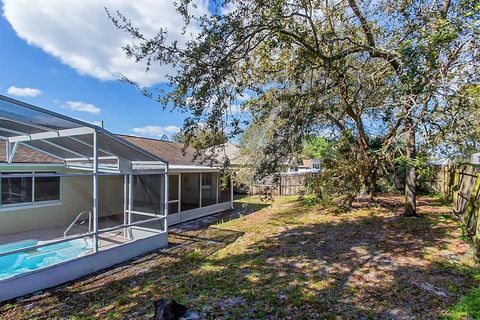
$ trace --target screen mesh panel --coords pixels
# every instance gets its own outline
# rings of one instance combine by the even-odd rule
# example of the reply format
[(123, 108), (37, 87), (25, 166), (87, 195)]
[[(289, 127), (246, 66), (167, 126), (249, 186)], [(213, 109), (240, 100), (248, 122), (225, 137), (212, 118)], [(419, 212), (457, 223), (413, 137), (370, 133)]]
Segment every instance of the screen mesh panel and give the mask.
[(74, 153), (69, 152), (53, 145), (52, 145), (40, 140), (36, 141), (32, 141), (22, 142), (23, 145), (28, 146), (26, 147), (31, 146), (37, 149), (37, 150), (44, 151), (50, 154), (64, 159), (65, 158), (74, 158), (79, 157), (79, 155)]
[(37, 128), (32, 126), (26, 125), (5, 119), (0, 119), (0, 128), (4, 128), (6, 132), (7, 131), (10, 131), (8, 136), (15, 136), (19, 135), (28, 134), (41, 133), (46, 131), (47, 130)]
[(38, 108), (19, 101), (14, 100), (7, 97), (2, 96), (0, 100), (0, 118), (7, 119), (21, 123), (41, 126), (50, 130), (55, 130), (75, 128), (82, 127), (83, 125), (74, 121), (70, 121), (58, 116), (50, 114), (47, 110), (43, 111), (37, 110)]
[[(93, 157), (93, 146), (86, 143), (78, 142), (81, 141), (75, 138), (67, 137), (56, 138), (48, 139), (48, 141), (60, 146), (81, 154), (87, 157)], [(101, 157), (112, 156), (112, 154), (106, 153), (99, 150), (98, 156)]]
[[(25, 135), (48, 132), (53, 132), (66, 129), (87, 128), (96, 130), (98, 137), (99, 157), (115, 157), (130, 161), (152, 161), (161, 164), (166, 164), (160, 158), (146, 151), (139, 147), (128, 142), (105, 130), (93, 125), (71, 118), (28, 104), (0, 95), (0, 138), (8, 138)], [(93, 134), (83, 134), (83, 135), (64, 137), (52, 138), (41, 140), (22, 141), (22, 145), (33, 147), (37, 151), (52, 155), (61, 159), (85, 157), (93, 157)]]

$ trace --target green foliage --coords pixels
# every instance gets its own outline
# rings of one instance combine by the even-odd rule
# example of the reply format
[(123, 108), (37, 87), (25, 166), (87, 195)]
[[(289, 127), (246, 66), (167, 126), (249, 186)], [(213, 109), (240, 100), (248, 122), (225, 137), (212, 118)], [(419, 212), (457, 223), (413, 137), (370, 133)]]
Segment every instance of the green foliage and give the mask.
[(446, 316), (447, 319), (457, 320), (468, 319), (480, 319), (480, 287), (477, 287), (470, 292), (465, 296), (453, 307), (449, 310)]
[(315, 150), (315, 155), (322, 159), (322, 170), (321, 174), (307, 177), (306, 182), (306, 187), (316, 195), (321, 202), (328, 204), (335, 202), (341, 206), (350, 207), (351, 203), (360, 192), (363, 184), (362, 177), (362, 173), (357, 163), (357, 159), (351, 155), (351, 137), (346, 136), (336, 140), (329, 141), (323, 138), (314, 139), (309, 143), (311, 150)]
[[(402, 141), (405, 134), (414, 138), (421, 133), (423, 144), (428, 145), (456, 129), (446, 121), (449, 117), (458, 118), (460, 108), (454, 103), (462, 94), (462, 89), (477, 83), (480, 64), (478, 57), (478, 5), (473, 1), (394, 1), (390, 0), (338, 2), (334, 1), (234, 0), (214, 2), (213, 6), (233, 8), (222, 13), (195, 15), (192, 0), (179, 0), (178, 10), (184, 19), (183, 31), (193, 27), (199, 32), (183, 46), (176, 42), (170, 43), (167, 30), (161, 30), (152, 39), (146, 36), (121, 14), (111, 18), (117, 27), (132, 34), (134, 44), (125, 46), (127, 55), (149, 66), (153, 63), (172, 66), (175, 72), (167, 78), (170, 91), (161, 91), (157, 99), (166, 107), (188, 112), (183, 131), (190, 143), (201, 124), (208, 136), (202, 141), (213, 141), (219, 131), (227, 132), (228, 138), (238, 136), (247, 125), (263, 126), (265, 130), (256, 150), (255, 176), (275, 173), (287, 158), (301, 151), (305, 139), (319, 132), (327, 132), (334, 138), (348, 137), (348, 145), (341, 144), (333, 153), (338, 164), (332, 165), (328, 173), (340, 190), (355, 194), (360, 183), (373, 195), (378, 183), (378, 174), (398, 150), (408, 147)], [(252, 116), (246, 120), (231, 109), (238, 105)], [(408, 166), (415, 161), (415, 142), (410, 147)], [(321, 145), (312, 145), (312, 154), (323, 150)]]
[(304, 204), (308, 207), (312, 207), (320, 203), (321, 203), (321, 199), (319, 197), (315, 196), (302, 196), (304, 195), (300, 196), (300, 200), (302, 200)]
[[(417, 178), (416, 183), (417, 191), (422, 194), (427, 194), (432, 192), (432, 184), (437, 178), (439, 168), (428, 163), (429, 158), (424, 155), (419, 155), (414, 159), (409, 159), (405, 156), (399, 156), (394, 159), (393, 164), (393, 170), (390, 175), (387, 176), (388, 182), (385, 183), (393, 190), (401, 191), (401, 187), (405, 178), (405, 173), (407, 165), (408, 164), (416, 169)], [(401, 184), (397, 184), (399, 180)]]
[(182, 143), (187, 144), (198, 150), (203, 150), (223, 144), (229, 141), (227, 137), (223, 132), (209, 132), (212, 130), (208, 130), (200, 127), (195, 130), (194, 134), (190, 136), (184, 132), (180, 132), (175, 134), (172, 138), (173, 141)]
[[(248, 187), (253, 185), (260, 167), (263, 159), (263, 155), (262, 151), (267, 143), (269, 134), (271, 134), (270, 126), (268, 124), (257, 124), (253, 123), (245, 129), (241, 136), (239, 144), (239, 153), (238, 157), (241, 158), (244, 165), (236, 169), (236, 173), (235, 184)], [(275, 168), (279, 168), (279, 164), (272, 164)]]
[(474, 84), (465, 86), (459, 90), (455, 96), (451, 96), (446, 99), (449, 107), (445, 112), (437, 112), (432, 115), (436, 124), (442, 129), (434, 133), (430, 138), (430, 148), (458, 162), (462, 162), (469, 161), (471, 154), (478, 151), (480, 147), (480, 119), (479, 115), (480, 109), (480, 84)]
[(308, 159), (324, 159), (330, 156), (332, 150), (332, 146), (330, 142), (326, 138), (322, 137), (317, 137), (313, 136), (313, 137), (308, 138), (304, 144), (303, 151), (303, 156)]

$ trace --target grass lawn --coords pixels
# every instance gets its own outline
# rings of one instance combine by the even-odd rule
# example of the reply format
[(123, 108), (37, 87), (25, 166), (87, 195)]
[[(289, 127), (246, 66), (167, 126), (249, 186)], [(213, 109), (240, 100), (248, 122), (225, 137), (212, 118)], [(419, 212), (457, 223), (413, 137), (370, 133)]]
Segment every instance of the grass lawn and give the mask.
[(44, 319), (59, 318), (82, 319), (121, 319), (126, 318), (147, 319), (153, 316), (153, 299), (158, 297), (175, 298), (197, 312), (201, 319), (421, 319), (442, 318), (465, 319), (479, 317), (480, 276), (474, 266), (473, 255), (449, 209), (433, 198), (419, 199), (421, 218), (401, 218), (401, 198), (382, 198), (378, 207), (356, 202), (353, 212), (341, 213), (315, 206), (309, 207), (295, 197), (279, 197), (272, 203), (261, 202), (256, 196), (236, 200), (237, 211), (215, 216), (217, 221), (199, 222), (171, 229), (169, 248), (87, 278), (0, 306), (0, 317), (6, 319)]

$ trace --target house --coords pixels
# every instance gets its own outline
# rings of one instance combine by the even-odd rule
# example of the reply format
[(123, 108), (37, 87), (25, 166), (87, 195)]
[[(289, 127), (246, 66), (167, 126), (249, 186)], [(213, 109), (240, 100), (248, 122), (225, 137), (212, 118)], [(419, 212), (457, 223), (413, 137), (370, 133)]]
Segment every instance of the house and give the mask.
[(194, 159), (192, 150), (171, 142), (114, 134), (97, 126), (6, 97), (0, 96), (0, 217), (0, 301), (12, 298), (66, 282), (168, 245), (168, 226), (232, 208), (232, 183), (226, 172), (216, 165), (205, 165)]
[(318, 159), (303, 159), (302, 161), (302, 165), (300, 166), (298, 171), (301, 172), (316, 172), (320, 170), (321, 168), (321, 161)]
[[(240, 146), (239, 145), (227, 142), (223, 144), (213, 147), (206, 151), (206, 154), (210, 156), (223, 165), (228, 159), (229, 168), (233, 170), (243, 167), (247, 167), (251, 165), (250, 161), (247, 156), (243, 154)], [(296, 159), (289, 159), (283, 161), (280, 165), (279, 169), (282, 173), (289, 172), (297, 172), (301, 166)]]
[(478, 165), (479, 163), (480, 165), (480, 152), (476, 152), (478, 153), (473, 153), (471, 156), (470, 163)]
[[(233, 188), (235, 193), (265, 194), (278, 195), (286, 195), (299, 194), (305, 192), (305, 185), (307, 177), (313, 174), (318, 174), (321, 169), (321, 161), (317, 159), (304, 159), (300, 161), (294, 156), (290, 159), (285, 159), (279, 167), (279, 172), (275, 175), (269, 175), (259, 178), (254, 177), (252, 171), (249, 167), (251, 164), (249, 158), (242, 153), (241, 148), (236, 144), (228, 142), (206, 150), (206, 155), (216, 160), (220, 164), (228, 163), (229, 167), (237, 176), (237, 182)], [(248, 168), (242, 172), (241, 168)]]

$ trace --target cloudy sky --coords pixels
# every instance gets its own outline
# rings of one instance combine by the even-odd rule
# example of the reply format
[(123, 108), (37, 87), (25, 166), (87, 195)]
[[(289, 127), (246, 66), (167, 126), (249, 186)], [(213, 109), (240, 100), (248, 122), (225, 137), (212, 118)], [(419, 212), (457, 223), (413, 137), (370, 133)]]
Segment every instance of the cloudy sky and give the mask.
[[(107, 129), (114, 132), (155, 137), (174, 134), (181, 126), (185, 115), (169, 111), (165, 111), (155, 102), (142, 96), (138, 91), (129, 85), (118, 81), (118, 74), (123, 74), (142, 85), (148, 87), (161, 87), (165, 74), (172, 71), (157, 65), (147, 74), (143, 66), (127, 59), (120, 48), (131, 40), (129, 36), (117, 30), (107, 18), (104, 7), (108, 8), (111, 12), (120, 11), (137, 24), (145, 34), (154, 34), (160, 27), (166, 27), (169, 32), (169, 39), (182, 41), (179, 28), (181, 21), (173, 6), (173, 1), (163, 0), (0, 0), (3, 14), (0, 18), (0, 93), (45, 108), (93, 123), (98, 123), (103, 120)], [(201, 13), (208, 12), (208, 0), (199, 0), (197, 10)]]

